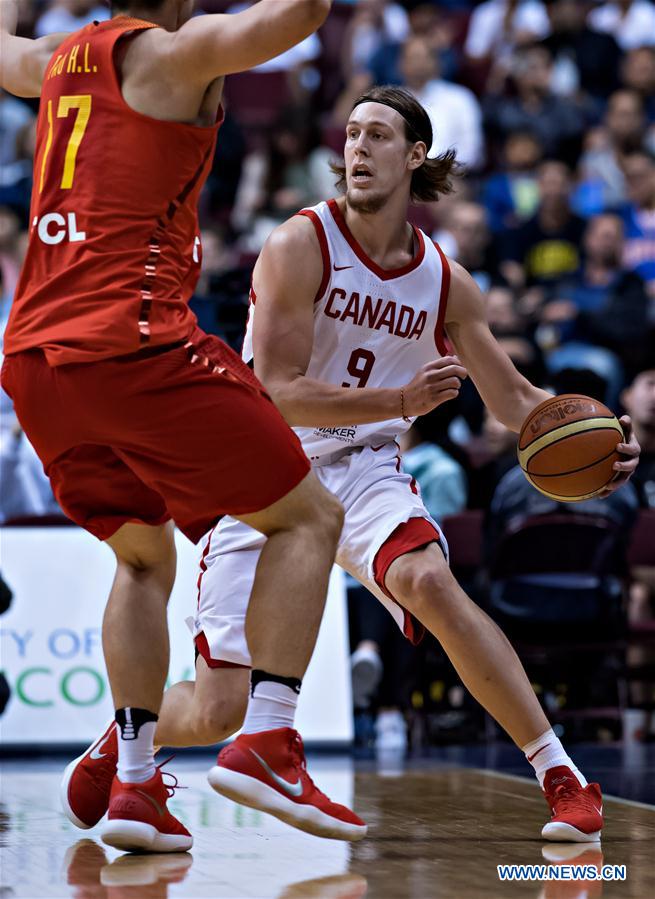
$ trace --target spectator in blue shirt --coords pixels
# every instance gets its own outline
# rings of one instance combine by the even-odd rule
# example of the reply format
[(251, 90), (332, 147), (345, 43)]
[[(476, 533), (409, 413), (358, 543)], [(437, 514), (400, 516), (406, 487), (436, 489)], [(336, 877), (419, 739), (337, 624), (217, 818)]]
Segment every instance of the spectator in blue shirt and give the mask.
[(583, 263), (578, 272), (564, 279), (553, 289), (551, 301), (546, 304), (542, 312), (542, 321), (557, 324), (560, 344), (572, 341), (608, 348), (617, 355), (627, 370), (638, 369), (645, 364), (649, 348), (648, 296), (644, 281), (637, 272), (626, 269), (621, 263), (624, 252), (624, 231), (622, 219), (615, 215), (606, 213), (593, 217), (587, 224), (583, 240)]
[(518, 225), (529, 218), (535, 213), (539, 200), (538, 182), (536, 168), (542, 157), (543, 152), (541, 143), (533, 132), (528, 130), (519, 130), (508, 134), (503, 147), (502, 156), (502, 169), (491, 174), (483, 187), (482, 200), (488, 212), (490, 229), (495, 233)]
[(624, 263), (627, 268), (636, 272), (646, 281), (653, 304), (651, 312), (655, 312), (655, 154), (644, 148), (626, 154), (623, 160), (623, 170), (626, 182), (629, 203), (622, 211), (625, 229), (625, 238)]

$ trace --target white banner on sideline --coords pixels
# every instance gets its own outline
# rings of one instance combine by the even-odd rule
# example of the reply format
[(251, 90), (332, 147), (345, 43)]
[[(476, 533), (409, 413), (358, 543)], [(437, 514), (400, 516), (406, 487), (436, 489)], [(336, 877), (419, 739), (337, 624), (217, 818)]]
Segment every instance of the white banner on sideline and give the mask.
[[(0, 743), (46, 744), (90, 742), (113, 715), (101, 644), (101, 620), (114, 573), (114, 557), (109, 548), (81, 529), (64, 527), (42, 528), (6, 528), (0, 529), (1, 571), (14, 596), (10, 610), (0, 618), (0, 665), (11, 686), (12, 696), (0, 724)], [(297, 720), (298, 729), (306, 740), (343, 743), (352, 740), (352, 715), (345, 592), (342, 571), (333, 569), (327, 605), (316, 649), (303, 684)], [(178, 570), (168, 612), (171, 643), (170, 683), (194, 677), (194, 647), (184, 619), (193, 614), (197, 600), (198, 549), (177, 532)]]

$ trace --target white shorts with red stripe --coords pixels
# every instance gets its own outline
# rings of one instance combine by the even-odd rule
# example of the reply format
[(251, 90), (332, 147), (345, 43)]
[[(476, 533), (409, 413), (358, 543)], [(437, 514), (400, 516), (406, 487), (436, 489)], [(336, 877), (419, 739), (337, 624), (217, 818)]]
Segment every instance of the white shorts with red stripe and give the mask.
[[(417, 643), (423, 632), (421, 625), (395, 601), (385, 586), (385, 574), (395, 558), (437, 540), (447, 557), (447, 544), (439, 527), (426, 510), (414, 479), (402, 471), (397, 443), (388, 443), (378, 447), (353, 447), (336, 461), (315, 467), (314, 471), (324, 486), (339, 498), (345, 510), (345, 521), (335, 561), (362, 584), (384, 605), (410, 640)], [(266, 539), (260, 533), (232, 518), (226, 517), (203, 539), (203, 551), (198, 582), (198, 606), (192, 630), (198, 650), (212, 667), (251, 666), (245, 635), (245, 618), (259, 554)]]

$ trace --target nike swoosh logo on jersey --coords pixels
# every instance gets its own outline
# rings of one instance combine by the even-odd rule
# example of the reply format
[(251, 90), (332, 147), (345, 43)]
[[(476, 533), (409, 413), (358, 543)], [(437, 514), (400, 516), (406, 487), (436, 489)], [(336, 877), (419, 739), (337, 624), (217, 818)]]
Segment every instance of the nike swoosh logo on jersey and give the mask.
[(106, 757), (106, 754), (101, 752), (100, 751), (99, 747), (95, 746), (91, 751), (88, 756), (93, 760), (99, 760)]
[(335, 271), (339, 271), (347, 269), (352, 269), (354, 265), (338, 266), (335, 264), (333, 264), (333, 270)]
[(535, 752), (532, 756), (528, 756), (527, 759), (530, 764), (534, 758), (542, 751), (550, 745), (549, 742)]
[(295, 784), (291, 784), (274, 772), (266, 762), (256, 751), (251, 748), (250, 751), (269, 775), (278, 785), (278, 786), (288, 794), (292, 796), (297, 797), (301, 795), (303, 790), (303, 786), (299, 778)]

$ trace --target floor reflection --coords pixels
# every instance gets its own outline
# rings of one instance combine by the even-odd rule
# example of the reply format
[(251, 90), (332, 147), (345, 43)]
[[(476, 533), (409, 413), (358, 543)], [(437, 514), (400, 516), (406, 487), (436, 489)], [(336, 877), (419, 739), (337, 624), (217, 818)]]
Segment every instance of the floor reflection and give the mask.
[(169, 885), (182, 883), (186, 878), (193, 863), (193, 856), (189, 853), (138, 855), (120, 855), (111, 862), (105, 849), (93, 839), (81, 839), (67, 850), (64, 859), (66, 883), (72, 887), (71, 899), (169, 899)]
[[(237, 806), (211, 792), (206, 782), (206, 765), (202, 759), (184, 759), (174, 768), (186, 790), (170, 806), (195, 835), (191, 854), (126, 856), (102, 845), (97, 828), (81, 834), (59, 812), (58, 789), (61, 765), (6, 764), (0, 769), (3, 804), (0, 808), (0, 844), (2, 852), (0, 899), (210, 899), (405, 899), (506, 899), (609, 899), (655, 895), (653, 844), (655, 840), (655, 808), (607, 800), (607, 826), (602, 845), (544, 844), (539, 832), (549, 812), (534, 783), (446, 765), (409, 765), (403, 773), (392, 763), (360, 769), (355, 777), (350, 758), (318, 758), (311, 763), (318, 784), (337, 801), (352, 804), (370, 825), (369, 838), (353, 845), (319, 839), (290, 829), (271, 817)], [(628, 866), (627, 882), (576, 881), (500, 882), (496, 866), (501, 865), (587, 865), (587, 874), (609, 864)]]

